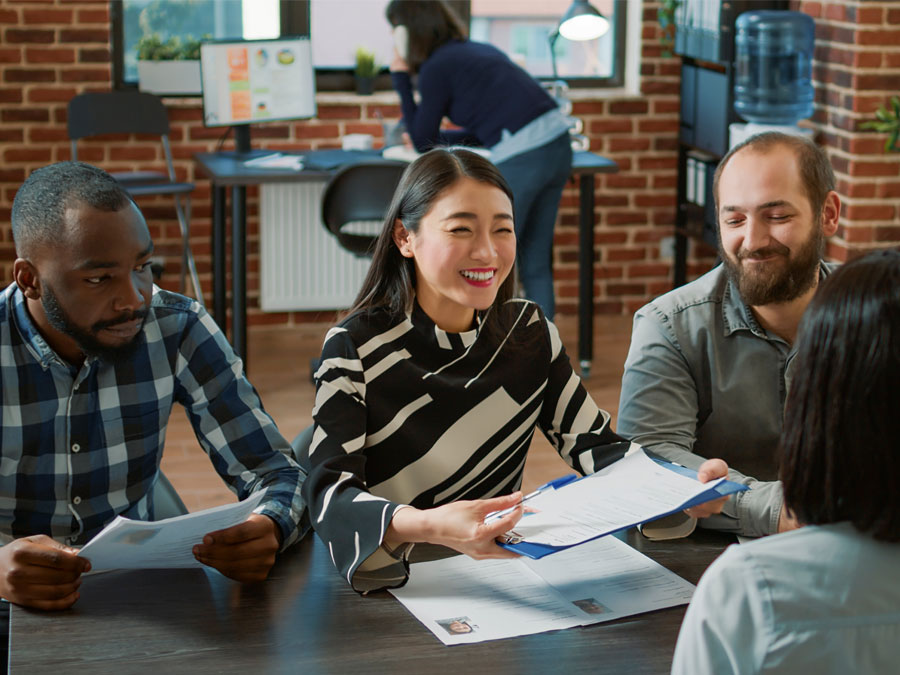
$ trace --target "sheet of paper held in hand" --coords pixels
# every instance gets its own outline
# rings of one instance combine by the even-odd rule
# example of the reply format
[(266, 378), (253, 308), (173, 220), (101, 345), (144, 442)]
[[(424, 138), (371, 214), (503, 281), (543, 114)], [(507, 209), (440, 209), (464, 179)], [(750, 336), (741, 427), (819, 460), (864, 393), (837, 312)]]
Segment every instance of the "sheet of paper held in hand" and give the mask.
[(408, 585), (390, 591), (405, 607), (446, 645), (479, 642), (603, 622), (641, 613), (688, 603), (695, 587), (615, 537), (605, 537), (535, 561), (527, 558), (477, 561), (462, 555), (437, 561), (412, 564)]
[(543, 492), (528, 502), (528, 507), (537, 511), (524, 516), (515, 527), (513, 532), (527, 542), (557, 546), (570, 546), (653, 519), (677, 510), (690, 500), (720, 483), (723, 478), (703, 483), (665, 468), (650, 459), (641, 448), (596, 473), (566, 485), (560, 489)]
[(79, 551), (79, 555), (90, 560), (92, 572), (110, 569), (135, 569), (200, 567), (204, 566), (193, 557), (192, 546), (202, 542), (203, 536), (211, 532), (227, 528), (245, 521), (262, 500), (266, 491), (262, 489), (241, 502), (219, 506), (189, 514), (152, 522), (133, 520), (119, 516), (110, 523)]

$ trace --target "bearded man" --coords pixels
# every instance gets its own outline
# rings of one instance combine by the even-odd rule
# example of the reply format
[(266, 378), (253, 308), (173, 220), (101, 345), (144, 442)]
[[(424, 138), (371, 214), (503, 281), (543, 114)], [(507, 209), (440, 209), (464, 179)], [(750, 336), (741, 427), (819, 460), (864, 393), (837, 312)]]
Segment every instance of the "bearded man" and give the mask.
[(819, 283), (834, 266), (821, 261), (825, 239), (836, 232), (841, 207), (830, 162), (822, 150), (806, 138), (771, 132), (755, 136), (730, 151), (719, 164), (714, 179), (721, 265), (696, 280), (654, 300), (635, 313), (631, 346), (625, 365), (617, 424), (619, 433), (667, 459), (695, 469), (707, 458), (722, 457), (732, 469), (728, 477), (753, 488), (720, 504), (687, 510), (703, 526), (749, 536), (763, 536), (797, 526), (784, 507), (774, 457), (783, 422), (783, 410), (791, 375), (794, 353), (793, 345), (800, 320)]

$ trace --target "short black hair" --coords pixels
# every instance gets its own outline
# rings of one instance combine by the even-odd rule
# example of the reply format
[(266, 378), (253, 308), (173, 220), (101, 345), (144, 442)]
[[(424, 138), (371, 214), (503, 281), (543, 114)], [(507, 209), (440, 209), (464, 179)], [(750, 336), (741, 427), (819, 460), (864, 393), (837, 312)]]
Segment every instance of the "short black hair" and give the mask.
[(11, 216), (12, 231), (18, 257), (27, 258), (37, 246), (61, 241), (65, 209), (74, 204), (85, 204), (102, 211), (118, 211), (132, 201), (131, 197), (113, 177), (101, 169), (85, 163), (73, 161), (65, 161), (43, 167), (33, 172), (20, 187), (14, 199)]
[(900, 492), (895, 484), (900, 473), (900, 453), (897, 448), (900, 424), (900, 250), (882, 250), (845, 264), (826, 278), (805, 312), (799, 333), (794, 376), (787, 399), (779, 455), (779, 471), (786, 505), (803, 524), (824, 524), (846, 521), (877, 539), (895, 542), (900, 541)]

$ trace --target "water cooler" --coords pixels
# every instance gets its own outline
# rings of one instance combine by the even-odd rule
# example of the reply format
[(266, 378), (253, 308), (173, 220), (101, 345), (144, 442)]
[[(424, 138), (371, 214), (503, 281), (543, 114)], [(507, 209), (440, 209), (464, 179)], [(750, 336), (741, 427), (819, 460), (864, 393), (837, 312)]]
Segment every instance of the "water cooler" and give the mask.
[(813, 136), (813, 130), (797, 126), (797, 121), (812, 116), (814, 92), (811, 75), (815, 26), (812, 17), (799, 12), (774, 10), (755, 10), (742, 13), (735, 22), (735, 54), (734, 109), (747, 123), (732, 123), (729, 128), (729, 144), (733, 147), (754, 134), (772, 130), (800, 135)]

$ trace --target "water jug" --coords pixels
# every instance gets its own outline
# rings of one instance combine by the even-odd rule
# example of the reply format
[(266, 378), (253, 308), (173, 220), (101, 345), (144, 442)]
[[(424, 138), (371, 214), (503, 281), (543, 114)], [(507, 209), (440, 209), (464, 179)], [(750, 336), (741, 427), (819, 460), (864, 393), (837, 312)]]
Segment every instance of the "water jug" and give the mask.
[(814, 21), (809, 15), (793, 11), (757, 10), (742, 13), (736, 20), (735, 48), (736, 52), (734, 93), (736, 112), (747, 121), (761, 124), (790, 125), (813, 114), (813, 88), (811, 80), (811, 66), (814, 42)]

